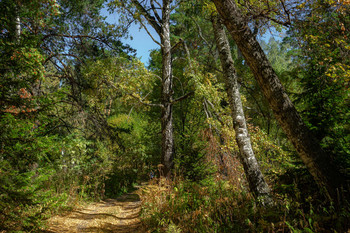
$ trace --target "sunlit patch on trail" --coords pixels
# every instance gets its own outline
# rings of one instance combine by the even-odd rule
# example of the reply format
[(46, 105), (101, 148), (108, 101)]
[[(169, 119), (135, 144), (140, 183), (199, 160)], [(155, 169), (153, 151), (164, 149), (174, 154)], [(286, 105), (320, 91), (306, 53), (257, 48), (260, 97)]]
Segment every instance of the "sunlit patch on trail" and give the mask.
[(48, 221), (48, 228), (47, 233), (52, 232), (93, 232), (143, 232), (143, 228), (139, 217), (141, 209), (141, 202), (140, 197), (136, 194), (126, 194), (116, 199), (109, 199), (98, 202), (94, 202), (82, 207), (80, 207), (68, 213), (58, 216), (51, 217)]

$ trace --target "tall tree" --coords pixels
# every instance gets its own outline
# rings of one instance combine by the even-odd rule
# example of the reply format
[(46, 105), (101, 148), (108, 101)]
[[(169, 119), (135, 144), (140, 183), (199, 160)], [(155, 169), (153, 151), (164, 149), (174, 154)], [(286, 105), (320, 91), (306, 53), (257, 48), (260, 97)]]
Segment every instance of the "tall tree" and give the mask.
[(220, 16), (212, 16), (213, 29), (216, 41), (217, 48), (219, 55), (225, 79), (226, 90), (231, 110), (231, 114), (235, 131), (236, 140), (240, 151), (240, 158), (244, 168), (250, 189), (257, 197), (262, 199), (263, 204), (271, 204), (272, 200), (269, 196), (270, 189), (265, 181), (262, 173), (260, 170), (259, 165), (255, 157), (248, 132), (238, 85), (237, 79), (237, 75), (230, 50), (230, 46), (227, 39), (224, 28), (219, 17)]
[[(161, 90), (161, 104), (156, 105), (161, 107), (162, 142), (162, 152), (161, 161), (164, 166), (163, 169), (163, 174), (165, 177), (170, 178), (171, 170), (173, 166), (174, 150), (173, 109), (173, 104), (179, 101), (182, 97), (177, 100), (173, 100), (173, 88), (172, 65), (172, 48), (170, 38), (170, 18), (171, 12), (174, 8), (174, 0), (163, 0), (161, 5), (159, 2), (152, 0), (150, 2), (146, 1), (131, 0), (129, 1), (119, 1), (119, 5), (131, 16), (139, 22), (145, 29), (153, 40), (161, 47), (162, 61)], [(146, 20), (156, 32), (160, 38), (160, 42), (156, 41), (145, 25), (144, 21), (143, 16)]]
[(322, 150), (319, 143), (309, 130), (305, 124), (286, 93), (281, 83), (263, 51), (237, 5), (233, 0), (213, 0), (217, 9), (230, 33), (243, 55), (259, 84), (265, 97), (268, 101), (270, 106), (273, 111), (275, 116), (291, 142), (292, 142), (298, 153), (319, 186), (326, 194), (331, 199), (336, 197), (335, 187), (339, 187), (340, 176), (332, 164), (331, 158)]
[(162, 14), (162, 18), (161, 23), (162, 24), (160, 36), (161, 40), (162, 62), (162, 105), (163, 103), (162, 112), (162, 162), (165, 166), (164, 170), (164, 174), (166, 177), (170, 177), (170, 170), (173, 165), (174, 142), (173, 135), (173, 110), (172, 101), (173, 87), (171, 59), (170, 27), (170, 16), (171, 10), (170, 8), (171, 0), (163, 0)]

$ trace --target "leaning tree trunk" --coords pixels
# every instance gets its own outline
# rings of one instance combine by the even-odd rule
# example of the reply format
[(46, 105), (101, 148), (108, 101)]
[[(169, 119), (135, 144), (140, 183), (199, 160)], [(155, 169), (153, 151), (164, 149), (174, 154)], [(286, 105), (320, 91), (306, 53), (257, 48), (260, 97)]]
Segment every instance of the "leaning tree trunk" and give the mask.
[(271, 204), (272, 200), (270, 196), (270, 189), (265, 181), (254, 154), (249, 136), (240, 95), (237, 79), (237, 76), (228, 41), (222, 24), (218, 16), (213, 16), (212, 21), (215, 39), (224, 75), (226, 88), (229, 102), (231, 109), (231, 114), (236, 135), (236, 139), (240, 152), (240, 159), (243, 165), (250, 189), (257, 198), (260, 198), (263, 204)]
[(173, 117), (172, 94), (172, 74), (171, 53), (170, 30), (170, 0), (164, 0), (163, 3), (162, 14), (162, 18), (161, 41), (162, 49), (161, 47), (162, 55), (162, 104), (163, 106), (161, 119), (162, 117), (162, 163), (164, 166), (163, 175), (168, 178), (170, 178), (171, 172), (173, 165), (174, 144), (173, 135)]
[(263, 93), (269, 104), (276, 118), (291, 142), (292, 142), (298, 153), (319, 186), (321, 190), (324, 190), (327, 196), (334, 199), (336, 196), (336, 192), (335, 188), (339, 187), (341, 177), (332, 164), (331, 158), (322, 150), (318, 141), (313, 137), (289, 98), (276, 74), (259, 44), (241, 13), (234, 0), (213, 0), (220, 15), (223, 21), (244, 57), (261, 88)]

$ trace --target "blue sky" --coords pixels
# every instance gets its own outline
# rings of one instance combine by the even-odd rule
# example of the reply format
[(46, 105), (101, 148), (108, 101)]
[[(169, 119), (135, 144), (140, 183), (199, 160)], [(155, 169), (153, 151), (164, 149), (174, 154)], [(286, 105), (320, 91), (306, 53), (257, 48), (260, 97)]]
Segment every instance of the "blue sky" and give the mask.
[[(123, 38), (122, 40), (125, 44), (129, 44), (132, 48), (136, 49), (137, 53), (137, 57), (146, 65), (148, 65), (149, 55), (151, 50), (156, 49), (160, 48), (159, 47), (150, 37), (145, 30), (144, 28), (140, 29), (140, 27), (137, 23), (137, 25), (134, 23), (130, 26), (129, 31), (129, 35), (133, 37), (133, 40)], [(101, 12), (103, 16), (107, 16), (107, 22), (111, 23), (115, 23), (118, 21), (118, 17), (117, 13), (111, 14), (109, 14), (106, 8), (101, 11)], [(157, 33), (154, 30), (150, 25), (148, 28), (154, 38), (158, 39)]]
[[(129, 44), (132, 48), (136, 49), (137, 57), (147, 66), (148, 64), (150, 51), (154, 49), (158, 49), (159, 47), (151, 38), (147, 33), (145, 29), (141, 28), (140, 30), (140, 25), (133, 23), (129, 29), (129, 35), (133, 37), (133, 40), (123, 38), (122, 40), (125, 44)], [(281, 34), (277, 32), (272, 28), (271, 32), (268, 30), (262, 38), (267, 44), (272, 35), (276, 40), (281, 40)], [(103, 16), (107, 16), (107, 22), (112, 23), (117, 23), (118, 19), (118, 13), (111, 14), (110, 15), (105, 7), (101, 12)], [(155, 39), (159, 39), (158, 35), (150, 25), (148, 25), (148, 29), (152, 35)], [(285, 32), (281, 33), (284, 34)]]

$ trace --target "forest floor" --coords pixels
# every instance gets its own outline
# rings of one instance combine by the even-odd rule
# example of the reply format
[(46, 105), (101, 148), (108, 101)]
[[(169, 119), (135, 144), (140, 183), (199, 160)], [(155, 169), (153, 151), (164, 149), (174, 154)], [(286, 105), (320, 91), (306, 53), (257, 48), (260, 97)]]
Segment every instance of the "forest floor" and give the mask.
[(108, 199), (103, 201), (86, 204), (82, 207), (78, 207), (73, 210), (60, 215), (51, 217), (47, 222), (48, 227), (45, 233), (60, 233), (64, 232), (68, 233), (79, 232), (96, 232), (100, 233), (111, 232), (119, 232), (123, 233), (132, 232), (144, 232), (140, 218), (141, 206), (141, 200), (139, 195), (135, 193), (130, 194), (126, 194), (116, 199)]

